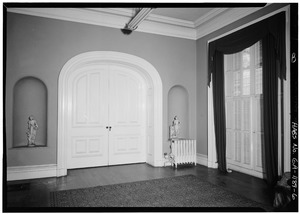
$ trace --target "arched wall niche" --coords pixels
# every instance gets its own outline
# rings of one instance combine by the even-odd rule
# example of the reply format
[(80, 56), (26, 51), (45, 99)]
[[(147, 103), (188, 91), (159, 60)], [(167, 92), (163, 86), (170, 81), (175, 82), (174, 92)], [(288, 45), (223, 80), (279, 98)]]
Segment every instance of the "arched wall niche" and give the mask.
[(14, 86), (13, 93), (13, 143), (12, 147), (15, 148), (20, 147), (24, 147), (28, 146), (27, 134), (26, 133), (28, 130), (28, 124), (29, 116), (33, 116), (37, 122), (38, 128), (35, 140), (35, 146), (47, 146), (47, 88), (43, 81), (35, 77), (29, 76), (18, 80)]
[(174, 118), (174, 116), (177, 116), (180, 122), (180, 130), (179, 137), (182, 138), (189, 138), (189, 96), (188, 92), (185, 87), (184, 87), (180, 85), (175, 85), (169, 90), (168, 95), (168, 123), (170, 126)]

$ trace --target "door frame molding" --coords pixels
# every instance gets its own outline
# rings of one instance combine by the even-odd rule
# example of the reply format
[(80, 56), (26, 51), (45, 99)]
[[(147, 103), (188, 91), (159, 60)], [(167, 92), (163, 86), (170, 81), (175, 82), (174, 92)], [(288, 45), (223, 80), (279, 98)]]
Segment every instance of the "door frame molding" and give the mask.
[(125, 53), (109, 51), (92, 51), (90, 52), (86, 52), (73, 57), (64, 65), (59, 75), (58, 92), (58, 127), (57, 150), (57, 177), (67, 175), (67, 154), (66, 156), (67, 148), (66, 124), (68, 110), (67, 95), (68, 79), (71, 75), (71, 73), (83, 67), (97, 63), (117, 64), (123, 66), (133, 68), (146, 81), (149, 93), (153, 98), (152, 106), (148, 106), (153, 110), (151, 115), (149, 117), (153, 123), (149, 122), (147, 124), (148, 128), (153, 130), (153, 137), (150, 137), (151, 141), (147, 142), (148, 146), (146, 146), (146, 155), (147, 163), (154, 166), (162, 166), (162, 127), (163, 103), (162, 82), (158, 71), (147, 61), (139, 57)]

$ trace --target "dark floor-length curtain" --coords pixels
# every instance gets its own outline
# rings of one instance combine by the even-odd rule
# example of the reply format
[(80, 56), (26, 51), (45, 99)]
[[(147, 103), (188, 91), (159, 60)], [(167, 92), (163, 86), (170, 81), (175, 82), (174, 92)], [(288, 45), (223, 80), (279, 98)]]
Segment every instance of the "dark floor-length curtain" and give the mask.
[[(218, 162), (218, 168), (221, 172), (225, 173), (227, 172), (226, 163), (226, 152), (222, 152), (227, 150), (226, 149), (226, 128), (225, 105), (225, 101), (224, 78), (224, 72), (220, 72), (219, 75), (213, 75), (212, 79), (213, 85), (213, 96), (214, 110), (215, 124), (214, 122), (216, 135), (215, 134), (216, 140), (216, 150)], [(218, 62), (218, 63), (214, 64), (217, 71), (223, 70), (224, 64), (224, 58), (222, 53), (218, 51), (216, 51), (214, 56)]]
[(263, 115), (264, 139), (265, 145), (264, 143), (265, 165), (265, 170), (267, 178), (269, 184), (272, 185), (276, 184), (278, 177), (278, 113), (278, 82), (277, 73), (278, 69), (277, 64), (275, 48), (275, 39), (271, 34), (267, 34), (262, 40), (263, 67)]
[[(263, 74), (264, 118), (264, 127), (265, 131), (264, 138), (265, 151), (264, 158), (266, 163), (265, 168), (268, 183), (272, 185), (277, 178), (278, 159), (277, 148), (278, 144), (277, 133), (277, 126), (278, 122), (277, 113), (277, 78), (285, 78), (285, 68), (286, 64), (285, 59), (285, 11), (227, 36), (210, 43), (209, 46), (209, 64), (208, 85), (210, 81), (211, 74), (213, 79), (213, 99), (215, 131), (218, 167), (221, 172), (226, 172), (226, 125), (224, 83), (224, 60), (223, 58), (224, 54), (231, 54), (239, 52), (261, 40), (263, 47)], [(264, 99), (268, 96), (271, 96), (271, 98)]]

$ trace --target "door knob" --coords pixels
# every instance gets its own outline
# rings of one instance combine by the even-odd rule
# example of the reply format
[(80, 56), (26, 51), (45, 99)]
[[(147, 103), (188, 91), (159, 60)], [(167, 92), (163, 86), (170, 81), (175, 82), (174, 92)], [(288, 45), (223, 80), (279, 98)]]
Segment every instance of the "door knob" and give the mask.
[(110, 132), (112, 127), (110, 126), (109, 126), (109, 130)]

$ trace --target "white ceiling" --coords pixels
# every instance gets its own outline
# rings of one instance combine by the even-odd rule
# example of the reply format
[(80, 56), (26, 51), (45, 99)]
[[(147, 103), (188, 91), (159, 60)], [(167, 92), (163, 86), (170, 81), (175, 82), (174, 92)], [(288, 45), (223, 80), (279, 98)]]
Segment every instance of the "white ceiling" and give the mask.
[[(196, 40), (214, 31), (263, 8), (261, 7), (244, 7), (240, 8), (232, 7), (228, 8), (224, 7), (204, 8), (206, 7), (198, 8), (177, 8), (155, 8), (148, 17), (141, 23), (136, 31), (169, 36)], [(11, 12), (50, 18), (91, 24), (121, 29), (134, 15), (136, 11), (136, 8), (8, 8), (8, 12)]]

